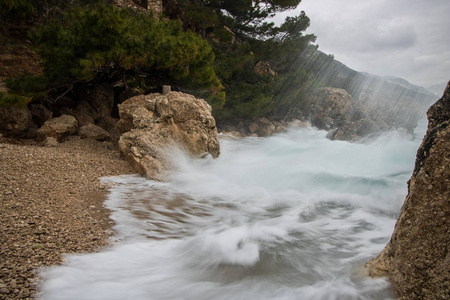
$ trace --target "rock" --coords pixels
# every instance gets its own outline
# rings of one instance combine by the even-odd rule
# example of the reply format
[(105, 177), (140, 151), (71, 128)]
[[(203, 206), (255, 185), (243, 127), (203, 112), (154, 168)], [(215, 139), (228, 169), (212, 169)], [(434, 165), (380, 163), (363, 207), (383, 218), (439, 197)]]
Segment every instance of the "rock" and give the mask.
[(17, 287), (17, 281), (14, 279), (12, 279), (9, 284), (9, 285), (12, 289), (16, 289)]
[(10, 294), (11, 292), (7, 287), (7, 286), (2, 280), (0, 283), (0, 295), (3, 294)]
[(68, 115), (63, 115), (56, 118), (49, 119), (51, 120), (46, 121), (42, 127), (38, 129), (38, 140), (43, 140), (47, 137), (52, 137), (59, 141), (63, 139), (68, 136), (76, 133), (78, 129), (78, 123), (75, 117)]
[(106, 131), (100, 127), (91, 123), (87, 123), (89, 124), (83, 126), (79, 128), (78, 133), (78, 135), (84, 138), (89, 138), (94, 139), (100, 141), (104, 141), (111, 140), (111, 135)]
[(154, 119), (154, 113), (156, 109), (155, 104), (155, 98), (143, 96), (137, 96), (131, 98), (127, 100), (123, 103), (118, 105), (119, 111), (120, 119), (117, 124), (118, 129), (123, 133), (127, 132), (134, 128), (144, 128), (152, 126)]
[[(84, 101), (81, 101), (78, 105), (76, 109), (76, 112), (79, 114), (89, 116), (93, 121), (95, 117), (99, 117), (97, 113), (88, 102)], [(93, 122), (90, 123), (94, 123), (94, 120)], [(85, 125), (84, 123), (83, 125)]]
[(222, 126), (220, 131), (223, 132), (233, 132), (237, 131), (236, 127), (231, 125), (226, 125)]
[(29, 106), (29, 109), (33, 120), (38, 127), (41, 127), (45, 122), (53, 117), (53, 112), (47, 109), (44, 105), (40, 104), (33, 104)]
[[(101, 84), (103, 85), (98, 85), (81, 93), (80, 94), (80, 104), (76, 109), (85, 113), (92, 116), (94, 120), (98, 120), (106, 117), (110, 117), (114, 106), (114, 91), (112, 86), (108, 84)], [(83, 107), (80, 106), (83, 105)]]
[(306, 111), (307, 111), (312, 125), (325, 130), (336, 128), (336, 121), (340, 119), (345, 119), (352, 115), (353, 107), (353, 98), (345, 90), (336, 88), (320, 88), (315, 91), (311, 100), (311, 103)]
[(165, 95), (171, 92), (171, 86), (169, 85), (163, 85), (162, 88), (162, 94)]
[(317, 128), (330, 131), (327, 137), (333, 140), (352, 140), (374, 133), (391, 129), (384, 121), (378, 118), (374, 119), (366, 111), (361, 104), (353, 100), (352, 96), (342, 89), (332, 88), (327, 87), (317, 89), (313, 94), (309, 105), (305, 110), (302, 118), (310, 120), (311, 124)]
[(417, 153), (414, 171), (408, 185), (408, 194), (403, 205), (390, 241), (379, 255), (366, 264), (369, 274), (374, 276), (387, 274), (398, 294), (404, 299), (449, 299), (450, 283), (450, 170), (450, 81), (442, 98), (429, 109), (427, 114), (429, 122), (427, 132)]
[(36, 126), (32, 120), (32, 116), (28, 108), (27, 107), (20, 109), (14, 108), (0, 109), (0, 132), (6, 137), (21, 138), (31, 136), (27, 133), (33, 128), (36, 128)]
[(258, 118), (259, 129), (257, 132), (259, 136), (264, 137), (270, 136), (271, 135), (275, 133), (276, 128), (274, 124), (266, 118), (260, 118), (259, 120)]
[(110, 136), (113, 141), (118, 141), (122, 133), (117, 125), (118, 121), (118, 119), (113, 118), (109, 116), (107, 116), (97, 121), (97, 125), (107, 132), (108, 132)]
[(57, 147), (59, 143), (58, 142), (56, 138), (50, 136), (45, 139), (44, 146), (47, 147)]
[(159, 93), (133, 97), (118, 105), (119, 109), (120, 119), (118, 126), (122, 131), (129, 130), (120, 137), (119, 148), (122, 153), (138, 172), (145, 174), (149, 178), (157, 180), (164, 180), (166, 172), (172, 168), (171, 164), (167, 155), (170, 149), (181, 149), (194, 157), (203, 156), (205, 152), (211, 154), (215, 159), (220, 153), (220, 147), (217, 137), (216, 123), (211, 114), (211, 108), (204, 100), (195, 98), (194, 96), (178, 92), (171, 92), (165, 95)]
[(260, 127), (259, 126), (256, 122), (252, 122), (248, 127), (249, 131), (253, 134), (257, 132), (258, 131)]
[(95, 121), (92, 116), (89, 115), (81, 112), (75, 112), (77, 113), (73, 116), (76, 118), (79, 125), (80, 126), (82, 126), (90, 124), (94, 124), (95, 122)]

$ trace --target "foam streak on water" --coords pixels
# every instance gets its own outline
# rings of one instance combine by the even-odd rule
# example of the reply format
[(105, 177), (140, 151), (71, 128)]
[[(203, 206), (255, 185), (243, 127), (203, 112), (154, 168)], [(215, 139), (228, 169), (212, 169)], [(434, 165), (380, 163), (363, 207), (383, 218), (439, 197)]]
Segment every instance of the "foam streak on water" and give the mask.
[(167, 183), (149, 181), (137, 176), (109, 178), (118, 184), (112, 189), (106, 205), (113, 211), (112, 217), (116, 222), (117, 237), (112, 247), (101, 253), (67, 256), (67, 264), (44, 271), (43, 295), (45, 299), (268, 299), (391, 299), (395, 297), (386, 280), (366, 278), (362, 269), (364, 263), (379, 252), (388, 241), (406, 193), (406, 183), (413, 169), (415, 154), (423, 134), (423, 130), (414, 136), (399, 132), (393, 132), (359, 143), (326, 140), (326, 132), (308, 128), (292, 128), (287, 133), (267, 138), (234, 139), (229, 137), (221, 137), (222, 156), (217, 159), (192, 160), (181, 154), (174, 157), (178, 168)]

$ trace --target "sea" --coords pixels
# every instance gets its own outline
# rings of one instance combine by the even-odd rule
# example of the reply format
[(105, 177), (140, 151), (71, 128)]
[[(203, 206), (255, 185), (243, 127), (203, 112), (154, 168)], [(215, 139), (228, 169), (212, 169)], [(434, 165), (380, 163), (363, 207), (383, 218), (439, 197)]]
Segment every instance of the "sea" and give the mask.
[(328, 140), (327, 132), (310, 127), (291, 126), (286, 132), (265, 138), (250, 137), (240, 138), (220, 134), (221, 154), (219, 158), (193, 159), (181, 151), (172, 151), (171, 158), (175, 166), (166, 182), (156, 182), (137, 175), (102, 178), (112, 185), (105, 206), (111, 210), (111, 217), (115, 223), (111, 246), (98, 253), (67, 255), (63, 265), (41, 270), (43, 280), (41, 295), (42, 299), (170, 299), (203, 300), (321, 299), (326, 300), (347, 299), (397, 299), (393, 290), (386, 278), (371, 278), (366, 275), (364, 264), (379, 253), (389, 241), (407, 191), (407, 183), (413, 171), (416, 153), (426, 130), (426, 120), (422, 120), (413, 133), (401, 130), (391, 131), (352, 142)]

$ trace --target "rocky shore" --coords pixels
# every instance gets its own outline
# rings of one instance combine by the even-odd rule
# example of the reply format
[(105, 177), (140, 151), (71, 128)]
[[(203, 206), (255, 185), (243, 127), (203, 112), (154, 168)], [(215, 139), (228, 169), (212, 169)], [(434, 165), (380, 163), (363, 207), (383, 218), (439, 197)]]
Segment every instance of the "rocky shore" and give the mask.
[(27, 299), (36, 297), (38, 280), (37, 271), (42, 267), (61, 263), (64, 259), (63, 253), (95, 252), (108, 245), (113, 222), (109, 217), (109, 213), (103, 205), (107, 192), (107, 187), (99, 179), (100, 177), (134, 173), (134, 171), (111, 142), (100, 142), (90, 139), (84, 139), (74, 136), (55, 147), (42, 147), (36, 143), (12, 142), (0, 137), (0, 295), (0, 299)]
[(450, 299), (450, 185), (450, 81), (442, 98), (429, 108), (427, 115), (429, 122), (427, 132), (417, 153), (415, 166), (413, 174), (408, 184), (408, 193), (402, 208), (390, 241), (379, 255), (366, 264), (369, 274), (373, 276), (388, 276), (401, 299)]
[[(218, 156), (220, 152), (215, 121), (211, 114), (211, 107), (203, 100), (178, 92), (169, 92), (163, 95), (158, 93), (131, 98), (119, 105), (120, 120), (109, 117), (112, 105), (102, 106), (97, 97), (90, 103), (84, 103), (83, 108), (89, 107), (90, 115), (67, 109), (68, 113), (52, 119), (50, 113), (40, 128), (33, 130), (36, 126), (28, 127), (32, 113), (26, 109), (2, 111), (3, 121), (0, 127), (7, 134), (20, 131), (29, 133), (35, 131), (35, 140), (19, 140), (0, 136), (0, 299), (25, 299), (36, 296), (39, 268), (61, 263), (64, 253), (94, 252), (108, 245), (113, 221), (109, 219), (109, 213), (103, 206), (108, 187), (100, 181), (100, 177), (129, 174), (138, 172), (152, 179), (163, 180), (162, 174), (170, 170), (171, 165), (165, 156), (168, 148), (177, 147), (196, 157), (207, 155)], [(104, 110), (102, 120), (109, 118), (111, 125), (106, 130), (83, 119), (95, 120), (96, 112)], [(24, 118), (14, 117), (13, 111)]]

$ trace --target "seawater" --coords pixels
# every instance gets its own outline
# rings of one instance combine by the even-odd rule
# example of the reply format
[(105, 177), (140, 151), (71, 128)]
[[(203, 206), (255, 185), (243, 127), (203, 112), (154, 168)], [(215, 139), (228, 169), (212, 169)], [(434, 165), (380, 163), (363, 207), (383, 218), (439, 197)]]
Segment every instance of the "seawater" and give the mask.
[(387, 281), (381, 278), (373, 279), (366, 276), (363, 267), (364, 263), (378, 254), (389, 240), (397, 217), (407, 192), (407, 182), (413, 170), (415, 155), (425, 130), (426, 122), (421, 122), (414, 135), (397, 130), (354, 143), (328, 140), (325, 132), (312, 128), (291, 128), (285, 133), (266, 138), (248, 138), (238, 139), (221, 135), (222, 154), (219, 158), (191, 159), (181, 152), (172, 155), (176, 168), (167, 182), (150, 181), (138, 176), (123, 176), (106, 179), (115, 183), (105, 204), (111, 210), (117, 232), (113, 246), (101, 253), (66, 256), (66, 264), (43, 271), (42, 298), (47, 299), (294, 299), (394, 299), (395, 295)]

